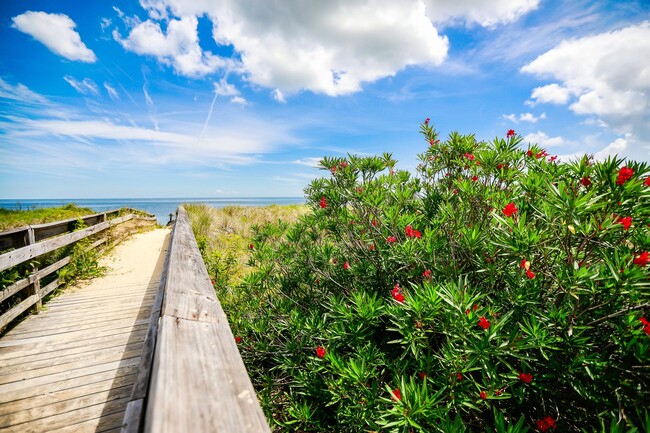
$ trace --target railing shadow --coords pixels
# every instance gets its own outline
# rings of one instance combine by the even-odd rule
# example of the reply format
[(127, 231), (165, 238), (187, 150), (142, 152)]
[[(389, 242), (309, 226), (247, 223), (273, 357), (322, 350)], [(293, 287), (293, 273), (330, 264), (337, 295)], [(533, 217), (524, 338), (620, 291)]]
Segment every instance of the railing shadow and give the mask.
[[(126, 365), (117, 369), (102, 413), (95, 431), (97, 433), (118, 428), (124, 416), (130, 393), (138, 373), (137, 366), (131, 362)], [(153, 272), (150, 278), (137, 315), (137, 319), (149, 318), (155, 302), (156, 295), (160, 287), (160, 280), (165, 260), (170, 243), (171, 232), (168, 232), (165, 238)], [(127, 347), (137, 345), (139, 353), (146, 338), (140, 330), (133, 329), (124, 347), (122, 361), (132, 358)]]

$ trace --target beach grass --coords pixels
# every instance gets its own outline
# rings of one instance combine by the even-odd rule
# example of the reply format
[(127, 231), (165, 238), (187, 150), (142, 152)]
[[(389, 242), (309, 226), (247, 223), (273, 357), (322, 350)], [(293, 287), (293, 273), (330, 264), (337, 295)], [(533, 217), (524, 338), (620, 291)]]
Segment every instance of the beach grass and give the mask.
[(24, 210), (13, 210), (0, 208), (0, 231), (24, 226), (58, 221), (97, 213), (89, 208), (83, 207), (79, 207), (73, 204), (68, 204), (61, 207), (55, 207)]

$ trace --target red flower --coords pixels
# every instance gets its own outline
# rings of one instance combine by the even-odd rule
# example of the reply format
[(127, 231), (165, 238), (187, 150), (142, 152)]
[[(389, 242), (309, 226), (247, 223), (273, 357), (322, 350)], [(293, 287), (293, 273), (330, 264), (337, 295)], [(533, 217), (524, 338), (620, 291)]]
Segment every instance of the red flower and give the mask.
[(463, 377), (461, 373), (459, 371), (456, 376), (456, 377), (458, 381), (462, 381), (463, 379)]
[(533, 155), (533, 154), (532, 150), (529, 149), (526, 154), (527, 154), (528, 157), (532, 157)]
[(327, 203), (326, 200), (324, 196), (323, 195), (320, 201), (320, 206), (321, 208), (325, 208), (327, 207)]
[(394, 243), (398, 240), (393, 236), (389, 236), (386, 238), (386, 242), (389, 243)]
[(645, 267), (650, 261), (649, 254), (646, 250), (645, 252), (643, 252), (638, 256), (634, 259), (633, 263), (642, 267)]
[(646, 334), (650, 336), (650, 321), (649, 321), (644, 317), (642, 317), (639, 319), (643, 325), (643, 329)]
[(579, 183), (586, 187), (589, 187), (592, 183), (589, 177), (584, 177), (579, 181)]
[(424, 122), (425, 125), (429, 125), (428, 124), (430, 120), (430, 118), (426, 118)]
[(498, 168), (499, 170), (503, 169), (505, 165), (503, 164), (498, 164), (497, 166), (497, 170)]
[(536, 426), (541, 432), (545, 432), (552, 428), (555, 428), (555, 421), (552, 417), (548, 416), (547, 416), (542, 419), (536, 421)]
[(214, 279), (211, 279), (211, 283), (213, 287), (215, 284), (215, 283)]
[(555, 162), (553, 161), (557, 160), (558, 156), (556, 155), (553, 156), (549, 158), (549, 162)]
[(471, 178), (472, 180), (472, 181), (476, 182), (478, 179), (478, 178), (476, 175)]
[(330, 169), (331, 173), (334, 174), (336, 173), (337, 169), (337, 167), (336, 166), (332, 166)]
[(420, 379), (424, 381), (425, 379), (426, 381), (427, 374), (424, 372), (420, 372), (419, 375)]
[(507, 204), (503, 210), (503, 213), (508, 217), (512, 217), (518, 210), (513, 202)]
[(249, 245), (249, 250), (253, 250), (254, 246), (251, 242)]
[(634, 172), (634, 170), (630, 168), (626, 167), (622, 167), (619, 171), (618, 174), (617, 179), (616, 181), (617, 185), (622, 185), (630, 179)]
[(350, 268), (349, 262), (347, 261), (345, 261), (344, 265), (344, 269), (347, 270)]
[(371, 224), (375, 227), (377, 226), (377, 222), (376, 220), (372, 220)]
[(404, 303), (404, 299), (405, 299), (404, 295), (401, 293), (401, 289), (399, 285), (399, 283), (396, 283), (392, 291), (391, 290), (391, 294), (395, 300), (399, 303)]
[(488, 395), (486, 391), (481, 391), (479, 395), (481, 399), (486, 400), (488, 396)]
[(525, 258), (521, 260), (520, 267), (524, 269), (529, 269), (530, 265), (530, 264)]
[(342, 162), (338, 165), (343, 169), (345, 169), (348, 165), (349, 164), (345, 161)]
[(525, 373), (519, 372), (518, 378), (524, 383), (531, 383), (533, 378), (532, 374)]
[(465, 153), (464, 156), (466, 158), (472, 161), (476, 160), (475, 159), (475, 156), (473, 154), (469, 153)]
[(544, 150), (540, 151), (542, 152), (536, 153), (535, 157), (538, 159), (548, 156), (547, 152)]
[(530, 279), (534, 279), (535, 277), (535, 275), (529, 268), (526, 272), (526, 276)]
[(506, 137), (509, 138), (515, 135), (515, 131), (513, 129), (509, 129), (507, 132)]
[(643, 183), (646, 186), (650, 187), (650, 176), (646, 177)]
[(370, 251), (375, 251), (375, 245), (374, 243), (369, 246)]
[(318, 346), (315, 351), (317, 357), (322, 358), (324, 358), (326, 353), (326, 351), (324, 347), (320, 346)]
[(242, 340), (242, 337), (238, 336), (234, 338), (236, 339), (235, 340), (238, 345)]
[[(423, 272), (422, 276), (427, 279), (431, 278), (432, 273), (431, 270), (427, 269)], [(647, 257), (647, 252), (646, 255)]]
[(478, 326), (486, 330), (489, 328), (490, 324), (490, 322), (483, 316), (479, 317)]
[(495, 396), (499, 396), (505, 391), (502, 389), (499, 389), (495, 390)]
[(421, 234), (418, 230), (411, 228), (413, 227), (409, 225), (405, 227), (405, 231), (408, 237), (413, 238), (413, 237), (417, 238), (421, 238)]
[(392, 397), (394, 401), (397, 401), (401, 400), (401, 393), (399, 388), (397, 388), (392, 391)]
[(628, 217), (619, 217), (617, 222), (623, 225), (624, 230), (628, 230), (632, 223), (632, 219), (629, 215)]

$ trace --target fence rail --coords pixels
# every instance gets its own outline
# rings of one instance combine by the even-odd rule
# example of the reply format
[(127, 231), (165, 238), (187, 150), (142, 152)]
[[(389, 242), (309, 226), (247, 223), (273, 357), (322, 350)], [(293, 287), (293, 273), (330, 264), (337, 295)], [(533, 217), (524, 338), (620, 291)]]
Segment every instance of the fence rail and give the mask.
[(270, 429), (257, 400), (256, 395), (223, 311), (215, 293), (200, 253), (185, 210), (179, 207), (157, 295), (154, 304), (138, 375), (125, 415), (122, 433), (149, 432), (234, 432), (269, 433)]
[[(0, 315), (0, 331), (23, 313), (34, 306), (40, 308), (42, 299), (62, 284), (57, 278), (41, 288), (41, 280), (59, 270), (70, 262), (70, 257), (68, 256), (40, 270), (33, 259), (102, 232), (110, 228), (131, 220), (135, 218), (147, 221), (156, 221), (154, 216), (130, 209), (119, 209), (112, 211), (44, 224), (33, 225), (0, 232), (0, 250), (11, 249), (0, 255), (0, 272), (5, 271), (19, 265), (31, 262), (31, 271), (29, 275), (0, 290), (0, 305), (16, 295), (22, 295), (22, 300)], [(90, 248), (95, 248), (107, 242), (107, 237), (94, 241)], [(82, 220), (89, 227), (74, 232), (78, 220)], [(132, 212), (121, 216), (125, 212)]]

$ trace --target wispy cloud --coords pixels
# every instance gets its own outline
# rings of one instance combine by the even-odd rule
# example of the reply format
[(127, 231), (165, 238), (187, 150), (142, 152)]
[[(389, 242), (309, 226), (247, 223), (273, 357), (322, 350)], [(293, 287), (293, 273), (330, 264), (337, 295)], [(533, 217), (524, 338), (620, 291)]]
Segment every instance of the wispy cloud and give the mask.
[(156, 107), (153, 101), (148, 92), (148, 83), (149, 85), (144, 68), (142, 72), (143, 78), (144, 83), (142, 88), (144, 96), (148, 111), (149, 117), (153, 124), (156, 131), (160, 129), (156, 117)]
[(116, 89), (109, 84), (108, 82), (104, 82), (104, 87), (109, 95), (110, 98), (114, 100), (120, 100), (120, 97)]
[(0, 77), (0, 98), (9, 99), (26, 103), (37, 103), (41, 104), (47, 102), (46, 98), (32, 91), (21, 83), (16, 84), (15, 86), (8, 83)]
[(92, 95), (99, 96), (99, 89), (95, 82), (91, 78), (86, 78), (80, 81), (71, 76), (67, 75), (63, 77), (66, 82), (71, 86), (79, 93), (85, 95)]

